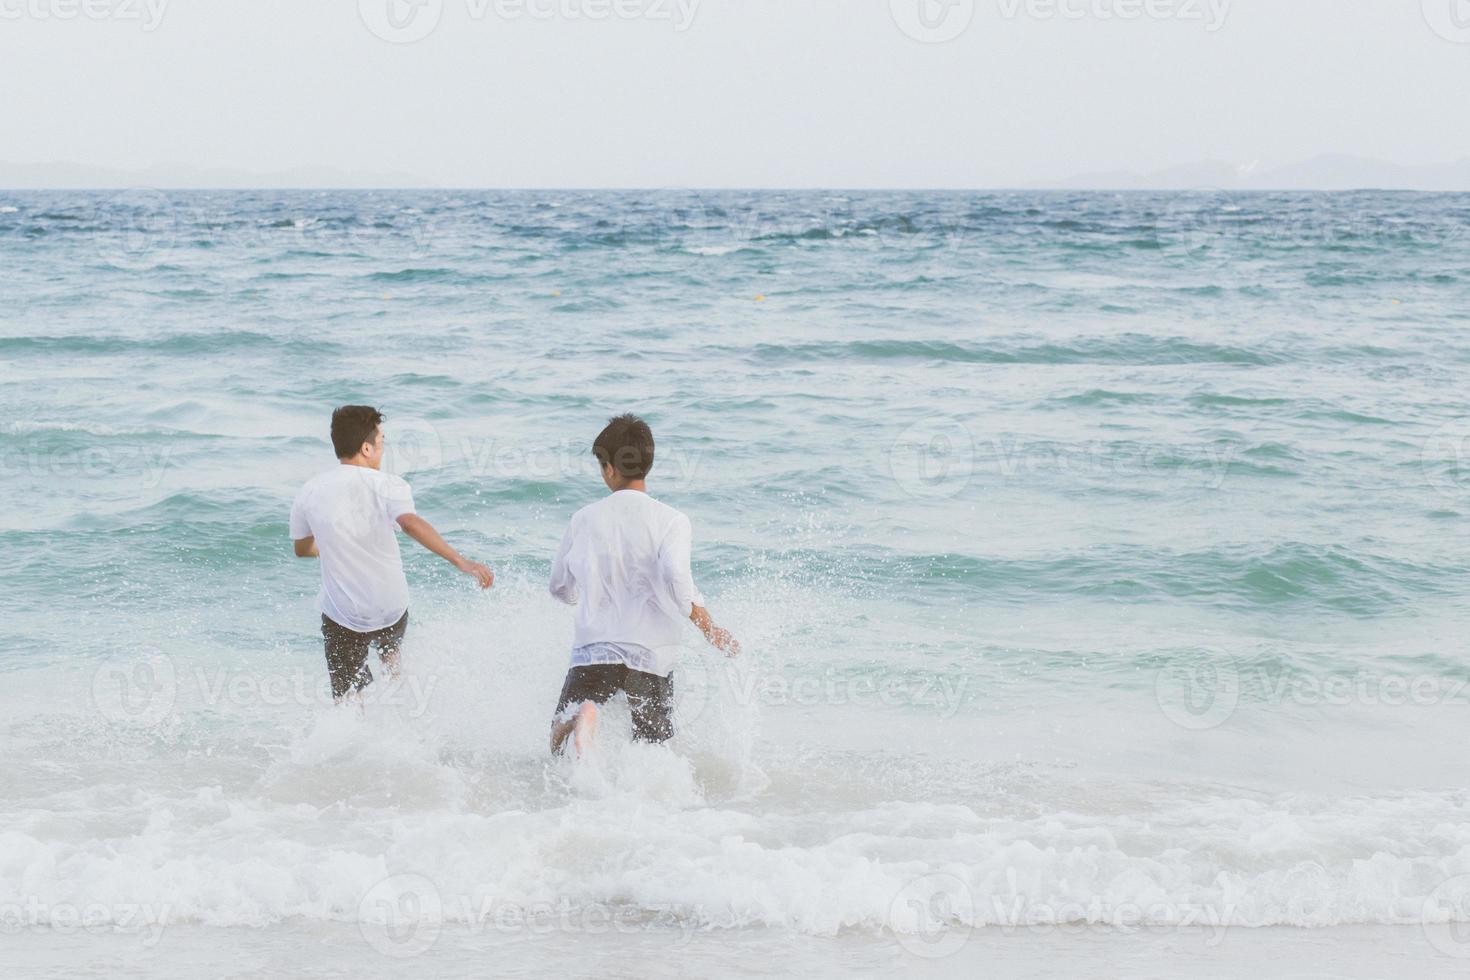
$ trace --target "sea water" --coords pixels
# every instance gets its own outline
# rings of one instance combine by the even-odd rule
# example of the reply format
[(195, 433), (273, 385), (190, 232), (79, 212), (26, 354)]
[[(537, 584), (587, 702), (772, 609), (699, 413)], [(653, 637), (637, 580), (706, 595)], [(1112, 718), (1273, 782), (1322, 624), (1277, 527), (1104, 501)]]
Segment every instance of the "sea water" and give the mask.
[[(1346, 926), (1354, 963), (1413, 946), (1425, 975), (1453, 975), (1469, 951), (1470, 799), (1465, 787), (1470, 466), (1470, 195), (736, 192), (131, 192), (0, 193), (0, 596), (0, 936), (35, 973), (260, 971), (612, 973), (961, 969), (1118, 957), (1144, 949), (1259, 949), (1321, 963), (1312, 927)], [(666, 747), (629, 744), (625, 709), (613, 705), (588, 759), (553, 762), (545, 742), (571, 639), (571, 611), (545, 593), (550, 559), (572, 512), (603, 494), (589, 445), (609, 415), (644, 414), (659, 443), (649, 490), (693, 520), (696, 580), (745, 653), (726, 661), (692, 634), (676, 677), (679, 735)], [(381, 676), (361, 708), (330, 704), (315, 606), (317, 564), (292, 558), (285, 518), (298, 485), (333, 464), (327, 420), (339, 403), (375, 404), (387, 415), (388, 467), (411, 482), (420, 513), (498, 577), (490, 593), (403, 538), (413, 605), (401, 678)]]

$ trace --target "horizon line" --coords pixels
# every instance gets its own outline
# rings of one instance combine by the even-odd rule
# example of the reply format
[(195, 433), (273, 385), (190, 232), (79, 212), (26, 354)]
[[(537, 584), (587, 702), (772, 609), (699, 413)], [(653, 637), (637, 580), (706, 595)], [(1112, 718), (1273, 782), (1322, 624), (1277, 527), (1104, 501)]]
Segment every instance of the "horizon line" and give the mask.
[(1232, 187), (1228, 186), (1173, 187), (1119, 186), (1062, 186), (1045, 184), (1026, 186), (877, 186), (847, 187), (827, 185), (786, 186), (766, 185), (690, 186), (652, 185), (579, 186), (401, 185), (108, 185), (59, 185), (52, 186), (0, 187), (0, 193), (68, 191), (104, 192), (277, 191), (390, 192), (421, 191), (465, 192), (583, 193), (720, 192), (957, 193), (1079, 192), (1086, 193), (1221, 193), (1244, 194), (1281, 193), (1319, 193), (1328, 194), (1374, 192), (1418, 194), (1467, 194), (1470, 189), (1432, 189), (1394, 186), (1311, 187), (1271, 186)]

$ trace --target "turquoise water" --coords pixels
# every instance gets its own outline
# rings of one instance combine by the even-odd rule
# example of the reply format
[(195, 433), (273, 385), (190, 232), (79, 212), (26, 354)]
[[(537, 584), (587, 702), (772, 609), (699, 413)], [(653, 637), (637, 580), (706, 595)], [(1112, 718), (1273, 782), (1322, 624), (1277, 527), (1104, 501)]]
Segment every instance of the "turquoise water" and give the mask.
[[(1470, 921), (1470, 812), (1459, 749), (1468, 689), (1465, 518), (1470, 502), (1470, 195), (699, 192), (135, 192), (0, 193), (0, 487), (12, 504), (0, 522), (0, 583), (6, 602), (0, 913), (42, 929), (59, 906), (156, 907), (178, 928), (373, 923), (432, 893), (437, 942), (496, 908), (610, 910), (652, 930), (769, 930), (885, 943), (924, 959), (1010, 919), (1253, 927)], [(542, 593), (551, 555), (570, 514), (602, 492), (587, 449), (607, 415), (643, 412), (660, 441), (651, 491), (692, 516), (698, 582), (748, 653), (729, 665), (691, 645), (680, 684), (682, 732), (669, 751), (624, 745), (612, 730), (587, 765), (548, 762), (544, 728), (565, 668), (570, 616)], [(405, 543), (413, 616), (405, 678), (359, 716), (329, 707), (314, 614), (315, 566), (291, 559), (285, 516), (296, 487), (332, 462), (325, 424), (340, 402), (372, 402), (387, 414), (392, 468), (412, 482), (421, 513), (500, 578), (484, 597), (435, 558)]]

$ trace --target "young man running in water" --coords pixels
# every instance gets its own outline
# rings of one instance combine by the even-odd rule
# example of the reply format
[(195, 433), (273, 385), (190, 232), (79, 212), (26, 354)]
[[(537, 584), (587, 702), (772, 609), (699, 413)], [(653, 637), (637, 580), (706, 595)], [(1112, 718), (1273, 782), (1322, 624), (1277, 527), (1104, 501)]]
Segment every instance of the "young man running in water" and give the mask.
[(576, 512), (554, 559), (549, 591), (558, 599), (578, 606), (571, 663), (552, 723), (551, 750), (558, 753), (571, 735), (580, 754), (596, 730), (599, 706), (619, 692), (627, 693), (636, 741), (663, 742), (672, 736), (673, 687), (671, 678), (685, 622), (693, 621), (713, 646), (734, 657), (741, 649), (733, 636), (714, 624), (692, 579), (690, 564), (692, 530), (689, 519), (679, 511), (648, 496), (645, 481), (654, 461), (654, 440), (649, 426), (634, 414), (614, 417), (594, 442), (593, 451), (611, 495)]
[(372, 684), (374, 677), (367, 663), (371, 646), (378, 646), (380, 660), (394, 676), (407, 624), (408, 591), (395, 532), (397, 527), (488, 589), (493, 584), (494, 574), (484, 565), (461, 558), (427, 521), (417, 516), (409, 485), (402, 478), (380, 472), (384, 454), (383, 417), (374, 407), (348, 405), (337, 409), (332, 415), (331, 438), (340, 465), (309, 480), (296, 497), (290, 513), (290, 531), (298, 558), (321, 558), (322, 583), (318, 603), (333, 696), (338, 702)]

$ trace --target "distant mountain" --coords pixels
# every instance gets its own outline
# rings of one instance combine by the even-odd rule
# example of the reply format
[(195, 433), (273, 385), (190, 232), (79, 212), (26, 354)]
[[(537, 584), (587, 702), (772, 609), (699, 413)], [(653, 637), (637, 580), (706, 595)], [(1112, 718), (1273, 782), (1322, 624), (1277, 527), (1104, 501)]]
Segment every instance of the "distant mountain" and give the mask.
[(300, 189), (341, 188), (417, 188), (438, 186), (433, 182), (410, 174), (395, 173), (349, 172), (327, 167), (300, 167), (278, 172), (264, 173), (222, 168), (202, 168), (180, 165), (157, 166), (143, 170), (125, 170), (65, 162), (18, 164), (0, 161), (0, 187), (11, 189), (101, 189), (124, 188), (233, 189), (260, 188)]
[(1214, 161), (1182, 165), (1146, 174), (1126, 172), (1093, 173), (1035, 186), (1042, 187), (1109, 190), (1160, 190), (1213, 188), (1247, 190), (1325, 190), (1392, 189), (1447, 191), (1470, 191), (1470, 157), (1449, 163), (1405, 166), (1375, 159), (1328, 153), (1296, 164), (1264, 169), (1255, 164), (1237, 165)]
[[(1056, 180), (1004, 185), (1049, 189), (1142, 190), (1324, 190), (1391, 189), (1446, 191), (1470, 191), (1470, 158), (1442, 164), (1406, 165), (1341, 154), (1326, 154), (1299, 163), (1274, 167), (1213, 161), (1184, 164), (1149, 173), (1120, 171), (1092, 173)], [(347, 171), (329, 167), (304, 166), (276, 172), (253, 172), (237, 169), (163, 165), (135, 171), (65, 162), (21, 164), (0, 161), (0, 188), (15, 189), (63, 188), (68, 189), (155, 188), (210, 189), (435, 188), (444, 184), (407, 173)]]

